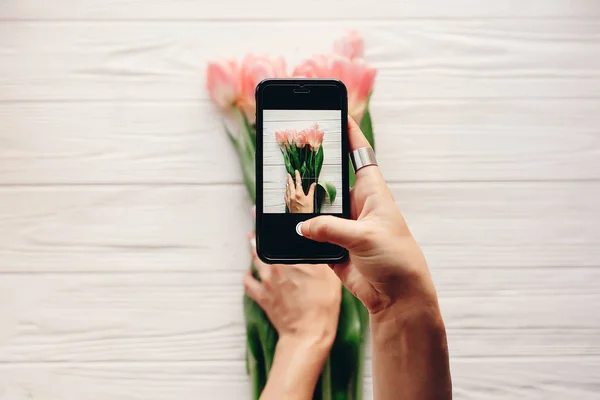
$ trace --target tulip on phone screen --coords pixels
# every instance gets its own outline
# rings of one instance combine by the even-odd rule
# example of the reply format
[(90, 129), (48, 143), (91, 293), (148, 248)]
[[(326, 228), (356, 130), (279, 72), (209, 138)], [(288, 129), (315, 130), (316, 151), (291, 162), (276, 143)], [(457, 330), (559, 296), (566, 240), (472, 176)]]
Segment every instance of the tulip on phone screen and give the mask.
[(318, 151), (320, 147), (324, 137), (324, 132), (319, 129), (319, 125), (315, 123), (312, 127), (306, 130), (306, 135), (308, 143), (312, 151)]
[[(300, 211), (300, 208), (290, 207), (290, 200), (285, 194), (284, 197), (286, 204), (285, 212), (319, 212), (325, 200), (331, 205), (335, 201), (337, 190), (334, 184), (327, 182), (319, 182), (319, 177), (323, 166), (324, 156), (324, 151), (321, 145), (325, 136), (325, 132), (321, 130), (317, 122), (309, 127), (298, 131), (294, 130), (283, 130), (275, 131), (274, 136), (283, 156), (283, 164), (289, 177), (295, 182), (298, 176), (301, 181), (302, 193), (303, 195), (311, 193), (311, 185), (316, 184), (320, 185), (315, 198), (306, 200), (311, 202), (311, 207), (305, 208)], [(286, 185), (286, 191), (289, 190), (289, 185)], [(341, 135), (341, 131), (336, 133)]]

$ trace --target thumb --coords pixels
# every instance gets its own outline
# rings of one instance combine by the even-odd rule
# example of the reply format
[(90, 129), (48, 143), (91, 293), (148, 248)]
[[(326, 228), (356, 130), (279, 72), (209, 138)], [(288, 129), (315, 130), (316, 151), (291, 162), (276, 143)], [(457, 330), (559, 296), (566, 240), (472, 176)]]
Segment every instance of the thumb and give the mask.
[(301, 230), (304, 237), (320, 242), (329, 242), (343, 247), (350, 250), (361, 237), (357, 221), (326, 215), (328, 216), (321, 216), (305, 221), (302, 225)]

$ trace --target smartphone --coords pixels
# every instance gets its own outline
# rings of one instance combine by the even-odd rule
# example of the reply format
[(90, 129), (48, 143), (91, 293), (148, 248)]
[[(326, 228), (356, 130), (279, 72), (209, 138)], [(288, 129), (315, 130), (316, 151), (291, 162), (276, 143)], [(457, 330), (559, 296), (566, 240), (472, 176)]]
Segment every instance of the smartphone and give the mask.
[(319, 243), (303, 237), (299, 229), (300, 223), (318, 215), (327, 214), (345, 218), (350, 218), (348, 160), (347, 89), (341, 81), (327, 79), (269, 79), (261, 82), (256, 88), (256, 242), (258, 257), (268, 263), (341, 263), (348, 257), (347, 251), (342, 247), (327, 243)]

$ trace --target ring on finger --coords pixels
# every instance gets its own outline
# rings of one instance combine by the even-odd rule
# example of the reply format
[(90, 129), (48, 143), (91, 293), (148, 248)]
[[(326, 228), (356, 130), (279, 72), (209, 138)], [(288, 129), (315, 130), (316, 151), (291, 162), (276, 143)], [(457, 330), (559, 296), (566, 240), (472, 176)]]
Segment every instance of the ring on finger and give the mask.
[(355, 173), (362, 168), (371, 165), (378, 165), (376, 160), (374, 150), (370, 147), (365, 147), (354, 150), (350, 154), (350, 156)]

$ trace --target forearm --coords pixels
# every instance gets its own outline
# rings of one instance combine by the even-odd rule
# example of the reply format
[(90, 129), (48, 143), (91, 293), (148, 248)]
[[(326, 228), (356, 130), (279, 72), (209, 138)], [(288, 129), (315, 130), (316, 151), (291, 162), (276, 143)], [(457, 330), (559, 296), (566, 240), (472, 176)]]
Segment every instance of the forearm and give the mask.
[(374, 400), (396, 400), (400, 399), (437, 400), (452, 399), (452, 394), (446, 333), (436, 298), (424, 299), (414, 298), (409, 301), (394, 304), (390, 309), (372, 316), (371, 323), (373, 354)]
[(314, 339), (309, 340), (285, 337), (280, 339), (277, 345), (274, 360), (265, 389), (261, 395), (260, 400), (307, 400), (312, 399), (316, 383), (330, 350), (332, 340)]

